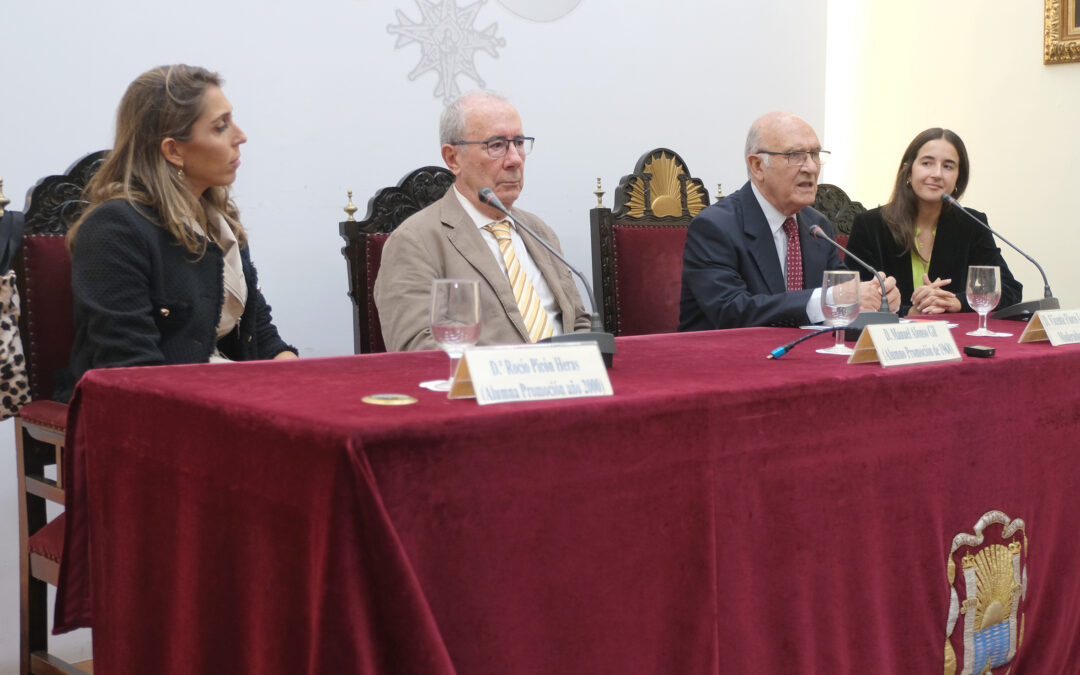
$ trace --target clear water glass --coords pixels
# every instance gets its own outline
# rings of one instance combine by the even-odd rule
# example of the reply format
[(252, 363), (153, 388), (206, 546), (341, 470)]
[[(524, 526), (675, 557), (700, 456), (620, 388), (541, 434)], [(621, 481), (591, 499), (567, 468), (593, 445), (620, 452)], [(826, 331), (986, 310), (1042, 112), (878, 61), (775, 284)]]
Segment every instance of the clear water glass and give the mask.
[[(821, 308), (827, 325), (833, 327), (848, 326), (858, 316), (861, 285), (858, 272), (829, 270), (824, 272), (821, 293)], [(835, 346), (815, 350), (819, 353), (843, 355), (851, 355), (855, 351), (844, 344), (844, 331), (835, 331)]]
[(968, 336), (993, 337), (1010, 337), (1012, 333), (1002, 333), (990, 331), (987, 326), (987, 320), (989, 313), (999, 304), (1001, 292), (1000, 268), (996, 266), (969, 266), (967, 276), (966, 297), (971, 308), (979, 314), (979, 327), (974, 331), (967, 332)]
[(437, 391), (449, 391), (459, 361), (465, 349), (476, 344), (480, 333), (479, 294), (479, 284), (477, 280), (455, 279), (435, 279), (432, 286), (430, 327), (433, 338), (437, 345), (446, 352), (450, 359), (450, 375), (447, 380), (430, 383), (430, 388)]

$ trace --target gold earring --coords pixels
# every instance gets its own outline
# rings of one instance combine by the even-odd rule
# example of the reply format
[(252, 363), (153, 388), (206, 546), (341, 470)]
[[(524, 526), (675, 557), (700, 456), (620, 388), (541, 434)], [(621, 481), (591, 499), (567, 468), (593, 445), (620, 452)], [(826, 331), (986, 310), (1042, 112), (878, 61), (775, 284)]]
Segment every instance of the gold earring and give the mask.
[(183, 169), (182, 167), (178, 169), (177, 175), (180, 180), (184, 180), (185, 176), (185, 174)]

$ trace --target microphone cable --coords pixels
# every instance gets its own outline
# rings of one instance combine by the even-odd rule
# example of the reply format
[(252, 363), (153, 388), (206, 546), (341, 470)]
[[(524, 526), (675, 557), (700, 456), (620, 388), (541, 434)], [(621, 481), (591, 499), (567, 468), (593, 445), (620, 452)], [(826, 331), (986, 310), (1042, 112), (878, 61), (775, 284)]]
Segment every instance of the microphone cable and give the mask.
[(773, 350), (765, 357), (768, 359), (778, 359), (785, 354), (791, 351), (797, 345), (807, 340), (826, 334), (832, 334), (839, 330), (846, 330), (847, 326), (835, 326), (817, 330)]

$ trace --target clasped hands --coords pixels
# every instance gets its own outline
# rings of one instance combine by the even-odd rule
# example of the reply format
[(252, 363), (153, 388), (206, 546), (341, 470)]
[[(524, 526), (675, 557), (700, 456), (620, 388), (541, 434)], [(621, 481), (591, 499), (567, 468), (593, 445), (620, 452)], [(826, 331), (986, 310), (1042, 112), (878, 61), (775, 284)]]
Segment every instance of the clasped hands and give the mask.
[(924, 274), (923, 279), (923, 285), (913, 291), (911, 299), (911, 308), (907, 314), (912, 315), (938, 314), (948, 312), (958, 312), (963, 308), (958, 297), (954, 294), (942, 288), (950, 283), (952, 279), (937, 279), (931, 282), (928, 276)]
[[(879, 311), (881, 307), (881, 283), (875, 280), (860, 282), (860, 311)], [(901, 300), (899, 291), (896, 286), (896, 279), (891, 276), (885, 276), (879, 272), (879, 276), (884, 280), (885, 291), (890, 311), (895, 312), (899, 309)]]

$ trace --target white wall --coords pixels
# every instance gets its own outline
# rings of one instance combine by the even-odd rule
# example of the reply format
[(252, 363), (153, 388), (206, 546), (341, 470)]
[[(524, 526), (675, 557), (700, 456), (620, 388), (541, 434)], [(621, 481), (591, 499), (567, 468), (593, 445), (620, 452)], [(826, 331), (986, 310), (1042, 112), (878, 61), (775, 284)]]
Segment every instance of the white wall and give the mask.
[[(965, 140), (971, 163), (971, 178), (963, 202), (988, 213), (991, 225), (1041, 263), (1063, 307), (1080, 306), (1080, 265), (1075, 264), (1080, 242), (1077, 232), (1075, 111), (1080, 104), (1080, 64), (1042, 65), (1043, 3), (1008, 0), (910, 0), (900, 3), (829, 0), (826, 124), (827, 144), (838, 150), (826, 179), (842, 185), (852, 197), (871, 207), (887, 201), (903, 149), (918, 132), (932, 126), (950, 127)], [(1001, 244), (1009, 267), (1024, 285), (1024, 299), (1042, 298), (1043, 283), (1034, 266)]]
[[(407, 79), (422, 57), (417, 42), (396, 47), (388, 27), (422, 22), (418, 3), (411, 0), (347, 0), (151, 3), (130, 0), (9, 2), (0, 12), (0, 175), (16, 209), (37, 178), (61, 171), (82, 154), (110, 146), (115, 107), (130, 80), (150, 66), (177, 61), (203, 65), (222, 72), (237, 120), (249, 137), (235, 191), (266, 292), (281, 332), (307, 356), (341, 355), (352, 352), (351, 311), (337, 225), (350, 187), (361, 210), (369, 196), (421, 165), (440, 163), (436, 126), (443, 102), (434, 96), (435, 72)], [(756, 116), (772, 109), (796, 110), (820, 130), (825, 122), (825, 0), (756, 3), (742, 0), (670, 0), (664, 3), (619, 3), (602, 0), (494, 0), (470, 6), (475, 13), (458, 22), (469, 32), (490, 31), (500, 41), (495, 56), (480, 50), (470, 61), (487, 86), (508, 95), (521, 111), (526, 132), (538, 138), (519, 205), (541, 215), (555, 228), (571, 260), (589, 274), (588, 210), (594, 203), (595, 178), (603, 177), (609, 206), (615, 186), (643, 152), (661, 145), (677, 150), (712, 193), (719, 181), (729, 193), (745, 181), (741, 151), (747, 127)], [(0, 674), (14, 671), (17, 658), (17, 561), (14, 475), (0, 480), (0, 541), (8, 542), (0, 554)], [(11, 422), (0, 426), (0, 445), (12, 465)], [(77, 636), (67, 652), (82, 659), (89, 643)], [(479, 84), (461, 75), (455, 79), (464, 92)], [(553, 22), (533, 19), (568, 10)], [(451, 0), (434, 0), (432, 7), (452, 8)]]

